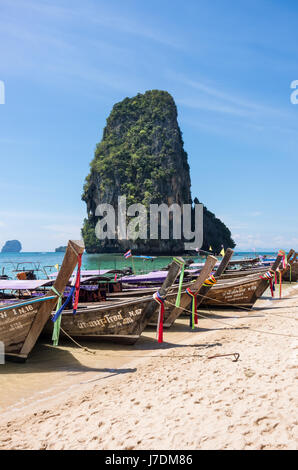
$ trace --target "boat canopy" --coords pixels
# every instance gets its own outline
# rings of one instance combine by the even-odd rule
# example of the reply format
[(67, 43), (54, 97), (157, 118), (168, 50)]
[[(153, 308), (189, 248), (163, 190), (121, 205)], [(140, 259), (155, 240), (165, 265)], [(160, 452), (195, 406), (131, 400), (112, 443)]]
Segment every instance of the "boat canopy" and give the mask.
[(54, 282), (53, 281), (48, 279), (46, 280), (0, 280), (0, 290), (32, 290), (45, 286), (50, 285)]

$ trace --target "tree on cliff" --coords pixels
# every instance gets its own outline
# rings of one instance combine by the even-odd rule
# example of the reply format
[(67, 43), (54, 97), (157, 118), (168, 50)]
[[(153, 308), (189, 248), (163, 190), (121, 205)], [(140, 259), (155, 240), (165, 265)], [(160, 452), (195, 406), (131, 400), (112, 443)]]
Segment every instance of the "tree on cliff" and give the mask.
[[(171, 95), (165, 91), (153, 90), (143, 94), (139, 94), (133, 98), (127, 98), (113, 107), (104, 130), (102, 140), (96, 147), (94, 158), (91, 163), (91, 169), (85, 183), (82, 198), (87, 203), (87, 214), (82, 231), (87, 252), (122, 252), (129, 247), (140, 253), (150, 252), (160, 254), (182, 253), (184, 248), (183, 240), (137, 240), (130, 242), (123, 240), (97, 240), (95, 233), (95, 226), (98, 219), (95, 214), (96, 208), (99, 204), (109, 203), (117, 210), (118, 196), (126, 195), (128, 206), (135, 203), (141, 203), (148, 208), (150, 204), (191, 204), (190, 177), (187, 155), (184, 150), (182, 136), (177, 120), (177, 108)], [(228, 239), (227, 234), (220, 222), (214, 216), (213, 225), (218, 237), (218, 243), (227, 246), (234, 246), (233, 241)]]

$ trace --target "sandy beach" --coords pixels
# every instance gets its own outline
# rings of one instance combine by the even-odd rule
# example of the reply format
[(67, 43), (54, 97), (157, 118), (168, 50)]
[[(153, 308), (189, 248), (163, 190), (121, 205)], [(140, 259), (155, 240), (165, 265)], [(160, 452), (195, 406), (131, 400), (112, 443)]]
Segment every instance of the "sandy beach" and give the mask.
[[(8, 364), (1, 367), (0, 383), (1, 387), (0, 449), (151, 449), (298, 449), (297, 402), (298, 335), (297, 326), (298, 300), (298, 285), (286, 287), (283, 300), (262, 297), (252, 312), (223, 310), (213, 313), (201, 312), (210, 318), (199, 318), (199, 329), (190, 332), (187, 318), (179, 319), (172, 329), (165, 331), (163, 345), (156, 344), (154, 330), (146, 330), (141, 340), (134, 347), (93, 344), (87, 345), (97, 354), (91, 354), (63, 341), (59, 350), (43, 344), (37, 346), (27, 364)], [(234, 353), (241, 355), (236, 363), (233, 356), (210, 358), (214, 356)]]

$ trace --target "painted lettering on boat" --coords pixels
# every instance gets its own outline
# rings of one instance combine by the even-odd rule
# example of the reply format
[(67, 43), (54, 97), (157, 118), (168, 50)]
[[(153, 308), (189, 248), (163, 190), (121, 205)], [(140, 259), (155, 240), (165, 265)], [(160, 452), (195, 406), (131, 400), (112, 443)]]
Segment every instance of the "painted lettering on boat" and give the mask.
[(123, 316), (120, 310), (117, 314), (108, 315), (104, 315), (104, 317), (93, 320), (87, 322), (79, 321), (77, 325), (79, 329), (93, 328), (98, 327), (102, 327), (107, 326), (108, 329), (112, 329), (118, 326), (124, 325), (125, 324), (129, 324), (133, 322), (133, 318), (140, 315), (143, 309), (137, 309), (128, 312), (126, 317)]
[(3, 319), (7, 318), (8, 317), (8, 313), (10, 312), (14, 315), (16, 316), (19, 315), (23, 315), (34, 310), (34, 307), (31, 305), (28, 305), (24, 306), (16, 308), (9, 308), (6, 310), (2, 312), (0, 312), (0, 318)]
[(4, 328), (5, 329), (9, 328), (9, 331), (12, 331), (27, 327), (32, 321), (32, 316), (33, 318), (36, 313), (37, 315), (37, 309), (32, 308), (32, 310), (30, 309), (20, 317), (12, 316), (8, 317), (7, 312), (1, 312), (6, 314), (5, 318), (1, 317), (3, 321), (0, 322), (0, 329), (2, 332)]
[(230, 289), (225, 292), (223, 292), (223, 296), (225, 300), (230, 301), (248, 297), (248, 294), (255, 291), (256, 287), (256, 283), (253, 284), (248, 286), (243, 286), (236, 288)]
[(31, 319), (37, 312), (37, 309), (30, 306), (31, 308), (25, 310), (27, 311), (19, 312), (19, 313), (14, 310), (7, 311), (1, 312), (0, 319), (1, 320), (0, 325), (3, 327), (9, 325), (10, 330), (13, 329), (13, 325), (16, 324), (16, 320), (20, 317), (17, 317), (18, 314), (21, 314), (21, 318), (23, 322), (27, 317)]

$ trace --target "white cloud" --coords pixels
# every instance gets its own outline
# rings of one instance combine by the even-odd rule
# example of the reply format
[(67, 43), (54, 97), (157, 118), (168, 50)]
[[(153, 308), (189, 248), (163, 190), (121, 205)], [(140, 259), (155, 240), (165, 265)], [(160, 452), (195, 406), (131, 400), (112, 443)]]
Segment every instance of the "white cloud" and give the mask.
[(248, 216), (253, 217), (258, 217), (264, 214), (260, 211), (253, 211), (255, 212), (250, 212), (248, 215)]

